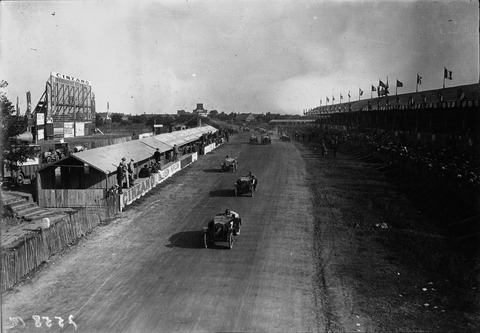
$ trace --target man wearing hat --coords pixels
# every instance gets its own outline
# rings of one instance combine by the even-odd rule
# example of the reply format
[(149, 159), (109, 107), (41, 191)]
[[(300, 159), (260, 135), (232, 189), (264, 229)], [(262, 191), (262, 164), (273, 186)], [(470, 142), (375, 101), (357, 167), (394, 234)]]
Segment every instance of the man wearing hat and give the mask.
[(123, 157), (117, 168), (117, 180), (119, 188), (119, 193), (122, 193), (123, 184), (125, 176), (126, 169), (126, 165), (125, 164), (126, 159), (127, 158)]
[(129, 187), (133, 187), (134, 185), (134, 170), (135, 172), (134, 163), (134, 159), (132, 158), (128, 164), (128, 170), (127, 168), (128, 173)]
[(158, 147), (157, 149), (156, 147), (156, 150), (153, 155), (154, 158), (156, 163), (160, 163), (161, 158), (161, 154)]

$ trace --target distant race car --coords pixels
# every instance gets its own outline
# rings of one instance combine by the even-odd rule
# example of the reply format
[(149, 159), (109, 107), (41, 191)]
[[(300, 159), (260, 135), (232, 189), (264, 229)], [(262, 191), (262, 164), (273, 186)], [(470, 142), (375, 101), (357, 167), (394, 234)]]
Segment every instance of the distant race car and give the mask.
[(268, 135), (262, 135), (261, 139), (261, 143), (264, 144), (271, 144), (271, 137)]
[(221, 168), (222, 172), (229, 171), (236, 172), (236, 171), (238, 167), (238, 161), (234, 158), (230, 157), (226, 157), (223, 162), (222, 161)]

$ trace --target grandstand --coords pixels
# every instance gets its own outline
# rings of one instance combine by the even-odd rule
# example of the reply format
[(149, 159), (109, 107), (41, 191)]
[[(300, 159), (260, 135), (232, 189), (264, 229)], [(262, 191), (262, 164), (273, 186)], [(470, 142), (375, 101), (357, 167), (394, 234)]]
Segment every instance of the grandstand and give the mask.
[(344, 125), (349, 127), (370, 128), (431, 133), (450, 135), (460, 135), (464, 134), (479, 135), (480, 123), (479, 109), (480, 99), (480, 84), (472, 84), (448, 88), (427, 91), (386, 96), (318, 107), (306, 112), (306, 116), (314, 119), (323, 124), (332, 125)]
[(378, 110), (397, 110), (420, 109), (462, 108), (478, 108), (480, 103), (480, 84), (462, 85), (461, 86), (418, 92), (395, 95), (390, 95), (374, 98), (316, 107), (305, 114), (319, 118), (324, 115), (328, 115), (333, 113)]

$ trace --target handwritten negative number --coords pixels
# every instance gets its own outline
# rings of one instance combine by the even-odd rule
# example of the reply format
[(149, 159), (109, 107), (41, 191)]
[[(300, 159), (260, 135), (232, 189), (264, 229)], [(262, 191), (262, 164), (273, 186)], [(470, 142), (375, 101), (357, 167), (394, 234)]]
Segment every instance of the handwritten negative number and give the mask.
[[(39, 328), (42, 327), (42, 318), (45, 322), (45, 326), (49, 328), (52, 327), (52, 320), (47, 316), (40, 317), (39, 315), (32, 315), (32, 318), (35, 322), (35, 327)], [(9, 317), (9, 319), (11, 323), (11, 328), (19, 326), (20, 324), (24, 327), (26, 326), (25, 323), (21, 317), (17, 316), (13, 317)], [(58, 326), (62, 328), (64, 327), (64, 318), (55, 316), (54, 319), (57, 320)], [(75, 329), (76, 331), (77, 329), (77, 325), (73, 320), (73, 315), (68, 316), (68, 324), (73, 325)]]

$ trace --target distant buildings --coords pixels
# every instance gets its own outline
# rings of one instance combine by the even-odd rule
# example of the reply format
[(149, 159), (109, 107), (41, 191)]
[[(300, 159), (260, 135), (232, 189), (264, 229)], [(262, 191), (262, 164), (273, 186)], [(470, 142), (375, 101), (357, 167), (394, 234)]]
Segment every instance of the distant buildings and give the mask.
[(208, 111), (203, 108), (203, 103), (197, 103), (197, 107), (193, 111), (194, 114), (204, 117), (207, 117), (208, 113)]
[(239, 114), (237, 117), (237, 121), (246, 122), (254, 122), (256, 120), (255, 116), (251, 113), (247, 114)]

